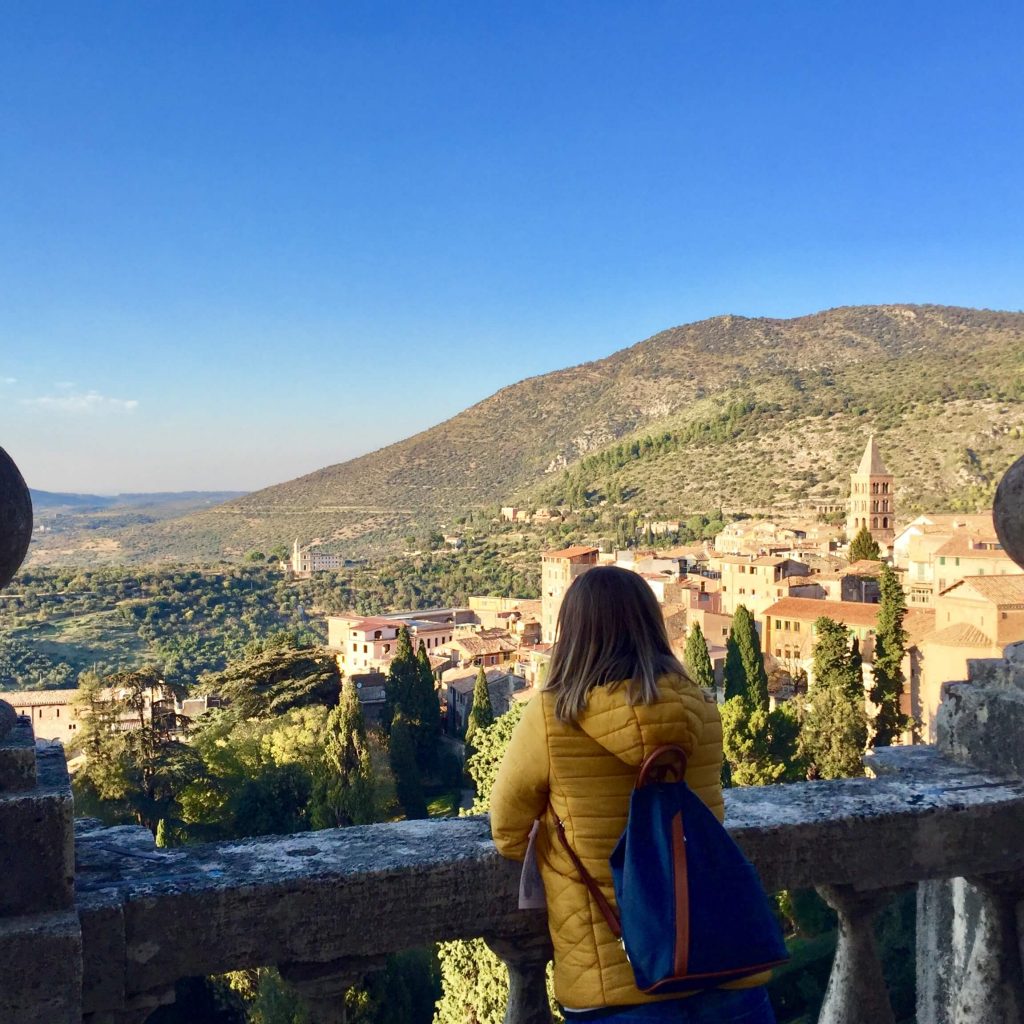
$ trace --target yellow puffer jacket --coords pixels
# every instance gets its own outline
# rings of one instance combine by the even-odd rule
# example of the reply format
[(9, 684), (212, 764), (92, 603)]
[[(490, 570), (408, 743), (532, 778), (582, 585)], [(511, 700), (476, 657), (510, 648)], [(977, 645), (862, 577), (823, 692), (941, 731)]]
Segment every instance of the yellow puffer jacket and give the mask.
[[(722, 760), (722, 728), (717, 706), (697, 685), (682, 677), (666, 676), (659, 680), (659, 699), (651, 704), (629, 705), (625, 685), (594, 687), (577, 728), (557, 721), (553, 694), (543, 691), (530, 701), (515, 729), (491, 794), (491, 828), (496, 847), (506, 857), (523, 860), (534, 819), (541, 819), (536, 850), (548, 906), (548, 920), (555, 953), (555, 994), (561, 1005), (575, 1009), (636, 1004), (654, 1000), (637, 989), (629, 963), (558, 839), (554, 820), (561, 819), (571, 845), (614, 907), (614, 896), (608, 859), (627, 822), (629, 800), (639, 766), (647, 754), (662, 744), (680, 744), (688, 755), (687, 784), (721, 820), (725, 816), (720, 779)], [(744, 985), (761, 984), (767, 976), (748, 979)]]

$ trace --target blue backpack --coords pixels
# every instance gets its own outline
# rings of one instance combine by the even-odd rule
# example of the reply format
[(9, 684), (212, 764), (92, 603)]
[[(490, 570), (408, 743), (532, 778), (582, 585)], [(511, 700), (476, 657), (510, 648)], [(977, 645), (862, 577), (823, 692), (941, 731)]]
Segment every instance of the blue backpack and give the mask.
[(652, 994), (684, 993), (711, 988), (762, 972), (789, 959), (781, 930), (755, 870), (714, 815), (684, 782), (686, 754), (679, 746), (661, 746), (643, 761), (631, 798), (628, 822), (610, 858), (618, 915), (569, 844), (561, 823), (557, 824), (561, 840), (614, 935), (622, 942), (640, 990)]

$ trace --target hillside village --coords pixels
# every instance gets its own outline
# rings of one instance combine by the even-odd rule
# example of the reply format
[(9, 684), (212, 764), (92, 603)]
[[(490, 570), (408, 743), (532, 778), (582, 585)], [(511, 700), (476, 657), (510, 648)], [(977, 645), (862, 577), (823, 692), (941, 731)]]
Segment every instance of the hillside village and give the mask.
[[(633, 548), (603, 552), (598, 546), (580, 544), (541, 553), (541, 599), (472, 596), (464, 607), (421, 609), (368, 616), (355, 613), (327, 616), (327, 644), (344, 676), (354, 680), (368, 722), (378, 721), (385, 709), (387, 673), (402, 629), (407, 630), (414, 649), (424, 646), (433, 673), (448, 734), (464, 733), (479, 669), (483, 668), (495, 713), (530, 698), (545, 677), (561, 601), (570, 582), (596, 565), (617, 565), (641, 574), (661, 605), (671, 643), (682, 658), (688, 636), (698, 626), (706, 641), (720, 700), (729, 632), (737, 609), (743, 605), (752, 614), (759, 637), (773, 705), (813, 688), (814, 623), (823, 616), (842, 624), (859, 643), (868, 712), (882, 561), (847, 559), (849, 540), (864, 526), (901, 579), (907, 603), (903, 711), (916, 725), (904, 739), (931, 740), (943, 683), (965, 677), (968, 658), (997, 657), (1007, 644), (1024, 639), (1024, 573), (1001, 549), (990, 514), (923, 514), (901, 521), (896, 505), (897, 483), (872, 437), (851, 475), (845, 527), (817, 521), (743, 519), (730, 523), (709, 542), (658, 549)], [(17, 692), (14, 707), (32, 718), (40, 738), (71, 740), (77, 728), (76, 709), (66, 690)], [(343, 557), (295, 542), (287, 568), (295, 576), (339, 570), (347, 563)], [(546, 523), (560, 514), (556, 509), (533, 512), (505, 506), (499, 515), (508, 523), (539, 517)], [(207, 697), (178, 703), (178, 713), (193, 718), (207, 709)], [(664, 534), (678, 529), (678, 521), (649, 522), (651, 533)], [(156, 695), (154, 706), (165, 707), (170, 697)]]

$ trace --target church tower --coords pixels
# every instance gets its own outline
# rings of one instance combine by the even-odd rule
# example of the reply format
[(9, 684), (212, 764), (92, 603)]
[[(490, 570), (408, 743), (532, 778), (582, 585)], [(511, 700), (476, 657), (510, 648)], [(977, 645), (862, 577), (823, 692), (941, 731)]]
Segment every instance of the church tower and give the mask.
[(873, 538), (883, 547), (891, 547), (895, 536), (894, 517), (894, 477), (885, 466), (872, 435), (868, 442), (858, 468), (851, 476), (851, 488), (847, 521), (847, 539), (851, 542), (863, 525), (867, 526)]

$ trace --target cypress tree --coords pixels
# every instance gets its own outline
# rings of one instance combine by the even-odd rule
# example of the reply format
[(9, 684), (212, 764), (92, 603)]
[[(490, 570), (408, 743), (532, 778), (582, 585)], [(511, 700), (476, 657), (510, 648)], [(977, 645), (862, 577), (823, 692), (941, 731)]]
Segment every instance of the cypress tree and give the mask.
[(440, 706), (435, 688), (435, 682), (425, 645), (421, 639), (417, 654), (417, 677), (415, 706), (416, 722), (415, 738), (418, 763), (425, 771), (433, 771), (436, 767), (441, 723), (440, 716)]
[(417, 715), (417, 693), (419, 678), (419, 667), (412, 647), (410, 635), (407, 627), (403, 625), (398, 632), (394, 657), (390, 665), (386, 683), (387, 705), (387, 719), (389, 723), (400, 711), (408, 718)]
[(883, 567), (880, 579), (880, 601), (875, 640), (873, 675), (874, 684), (870, 692), (871, 699), (878, 709), (874, 722), (874, 734), (871, 741), (871, 746), (888, 746), (907, 728), (908, 720), (901, 710), (901, 697), (905, 680), (902, 665), (906, 650), (907, 636), (903, 623), (907, 610), (905, 596), (899, 580), (892, 567), (886, 563)]
[(350, 680), (344, 680), (339, 704), (329, 714), (326, 723), (322, 759), (316, 770), (310, 812), (313, 827), (342, 827), (373, 822), (376, 817), (374, 781), (364, 723), (355, 687)]
[[(753, 708), (767, 709), (769, 705), (768, 690), (768, 681), (760, 646), (760, 639), (755, 627), (753, 616), (745, 606), (739, 605), (735, 611), (730, 632), (727, 648), (726, 673), (727, 677), (726, 696), (743, 696)], [(733, 662), (730, 667), (730, 655)]]
[(866, 525), (861, 527), (851, 542), (848, 556), (851, 563), (863, 560), (872, 560), (876, 561), (880, 559), (880, 547), (874, 539)]
[(415, 757), (415, 747), (410, 726), (404, 715), (400, 710), (393, 719), (390, 737), (390, 762), (395, 781), (397, 797), (408, 819), (427, 818), (427, 810)]
[(706, 642), (699, 623), (694, 623), (687, 638), (684, 654), (684, 664), (694, 682), (705, 689), (715, 692), (715, 682), (713, 669)]
[(485, 670), (481, 664), (478, 672), (474, 688), (472, 707), (467, 722), (465, 736), (467, 755), (471, 752), (474, 733), (478, 730), (486, 728), (494, 722), (495, 717), (491, 703)]
[(724, 693), (726, 700), (735, 698), (746, 699), (746, 678), (740, 653), (733, 629), (730, 629), (726, 642), (726, 657), (724, 669)]
[(807, 765), (808, 776), (812, 778), (833, 779), (863, 775), (862, 756), (867, 743), (867, 725), (859, 648), (855, 640), (851, 647), (849, 633), (844, 625), (827, 617), (821, 617), (815, 621), (814, 685), (808, 699), (808, 709), (800, 730), (799, 753)]

